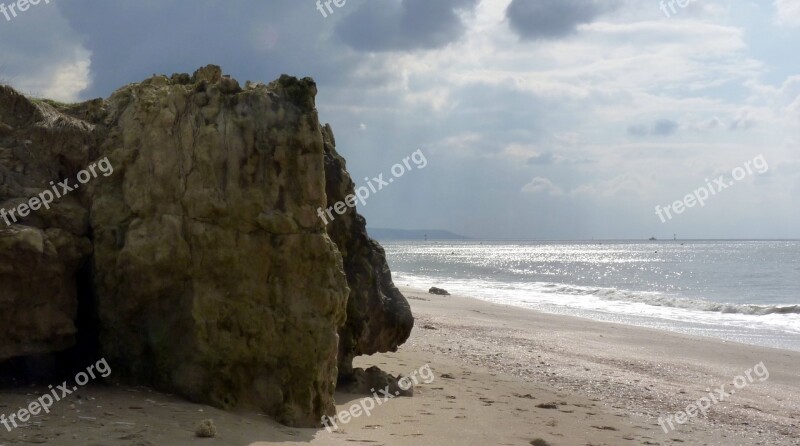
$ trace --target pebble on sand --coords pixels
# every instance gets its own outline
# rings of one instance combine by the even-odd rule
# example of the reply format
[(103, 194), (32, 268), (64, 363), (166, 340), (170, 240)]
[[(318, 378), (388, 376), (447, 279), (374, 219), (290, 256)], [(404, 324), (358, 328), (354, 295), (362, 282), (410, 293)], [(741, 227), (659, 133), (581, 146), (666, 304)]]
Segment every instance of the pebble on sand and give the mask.
[(197, 428), (195, 432), (196, 436), (202, 438), (212, 438), (216, 436), (217, 432), (216, 427), (211, 419), (201, 421)]

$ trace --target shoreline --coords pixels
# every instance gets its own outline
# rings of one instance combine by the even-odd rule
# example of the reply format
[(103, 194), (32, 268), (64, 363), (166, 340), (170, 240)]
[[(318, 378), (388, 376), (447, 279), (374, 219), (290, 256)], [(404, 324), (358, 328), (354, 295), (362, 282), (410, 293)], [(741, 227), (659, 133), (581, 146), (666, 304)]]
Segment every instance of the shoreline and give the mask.
[[(667, 304), (655, 304), (623, 299), (610, 299), (604, 304), (583, 304), (569, 300), (575, 296), (554, 294), (568, 300), (564, 302), (548, 297), (537, 300), (528, 300), (515, 295), (507, 295), (497, 288), (492, 288), (483, 296), (479, 296), (480, 291), (468, 291), (458, 287), (449, 287), (443, 279), (426, 279), (410, 274), (398, 273), (395, 282), (405, 284), (399, 289), (425, 292), (421, 285), (422, 281), (433, 286), (444, 287), (456, 295), (470, 298), (496, 305), (507, 306), (549, 315), (571, 317), (589, 321), (611, 323), (668, 333), (796, 352), (800, 353), (800, 332), (794, 332), (781, 325), (788, 322), (777, 323), (763, 318), (769, 318), (772, 314), (753, 314), (742, 311), (715, 310)], [(684, 299), (689, 303), (723, 307), (761, 307), (765, 309), (788, 307), (795, 308), (797, 304), (748, 304), (724, 303)], [(569, 287), (583, 287), (578, 285), (558, 285)], [(630, 293), (648, 294), (644, 290)], [(792, 313), (784, 316), (800, 316)], [(534, 294), (540, 291), (530, 290)]]

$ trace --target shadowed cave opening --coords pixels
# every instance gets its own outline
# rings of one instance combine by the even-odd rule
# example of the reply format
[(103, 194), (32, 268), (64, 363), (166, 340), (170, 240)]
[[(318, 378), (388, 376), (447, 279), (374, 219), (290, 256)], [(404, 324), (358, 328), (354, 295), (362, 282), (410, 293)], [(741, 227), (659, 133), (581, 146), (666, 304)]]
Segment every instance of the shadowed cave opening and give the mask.
[(24, 356), (9, 359), (0, 363), (0, 387), (40, 386), (55, 385), (65, 380), (72, 380), (78, 372), (85, 371), (88, 366), (95, 363), (100, 359), (99, 330), (99, 320), (97, 312), (97, 300), (93, 285), (92, 261), (88, 259), (76, 274), (76, 285), (78, 300), (78, 309), (75, 323), (77, 331), (74, 346), (59, 352)]

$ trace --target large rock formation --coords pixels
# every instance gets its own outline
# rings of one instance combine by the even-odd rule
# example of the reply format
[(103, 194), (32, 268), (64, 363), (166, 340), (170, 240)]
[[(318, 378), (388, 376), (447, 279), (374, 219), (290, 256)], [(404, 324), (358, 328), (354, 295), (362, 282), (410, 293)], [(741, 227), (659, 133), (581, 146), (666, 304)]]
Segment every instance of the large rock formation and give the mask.
[[(79, 188), (8, 226), (0, 220), (0, 335), (0, 359), (58, 351), (75, 344), (81, 332), (98, 332), (99, 353), (109, 361), (116, 381), (147, 384), (224, 408), (255, 407), (290, 425), (317, 426), (323, 414), (331, 414), (339, 364), (349, 376), (354, 355), (394, 350), (408, 337), (413, 321), (407, 302), (392, 284), (381, 247), (366, 236), (363, 219), (355, 213), (328, 229), (315, 211), (353, 188), (342, 159), (335, 154), (331, 129), (320, 127), (314, 102), (316, 87), (313, 81), (285, 76), (269, 85), (249, 83), (243, 88), (212, 65), (190, 75), (157, 76), (118, 90), (109, 99), (69, 105), (27, 99), (6, 87), (0, 88), (0, 208), (11, 209), (65, 179)], [(83, 185), (74, 181), (78, 172), (101, 159), (114, 168)], [(78, 303), (91, 309), (90, 326), (76, 326)]]
[[(339, 354), (339, 365), (340, 381), (346, 383), (357, 379), (356, 372), (353, 368), (353, 357), (361, 355), (369, 355), (380, 352), (394, 351), (409, 338), (414, 322), (408, 302), (393, 283), (383, 248), (368, 236), (365, 219), (352, 208), (348, 208), (344, 215), (338, 216), (328, 224), (328, 232), (341, 251), (344, 259), (344, 267), (350, 287), (350, 292), (347, 307), (347, 323), (340, 331)], [(336, 152), (334, 136), (330, 125), (323, 127), (323, 138), (325, 145), (325, 166), (327, 181), (328, 206), (333, 206), (338, 202), (345, 202), (347, 197), (355, 194), (355, 186), (346, 168), (345, 160)], [(370, 388), (383, 388), (368, 381), (363, 387), (368, 393)]]

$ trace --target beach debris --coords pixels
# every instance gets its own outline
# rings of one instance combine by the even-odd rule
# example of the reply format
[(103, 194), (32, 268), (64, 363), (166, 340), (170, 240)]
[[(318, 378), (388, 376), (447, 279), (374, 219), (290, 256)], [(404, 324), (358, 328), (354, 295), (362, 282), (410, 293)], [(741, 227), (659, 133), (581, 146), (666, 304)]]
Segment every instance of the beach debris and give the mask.
[(541, 403), (536, 405), (535, 407), (543, 409), (557, 409), (558, 407), (558, 403), (554, 402), (549, 402), (551, 403)]
[(422, 328), (424, 329), (431, 330), (437, 330), (437, 328), (432, 325), (428, 324), (424, 324)]
[(616, 427), (608, 426), (597, 426), (593, 425), (592, 427), (599, 430), (617, 431), (618, 429), (614, 428)]
[(537, 438), (533, 440), (529, 443), (533, 446), (551, 446), (550, 443), (540, 438)]
[(435, 287), (431, 287), (428, 292), (430, 293), (428, 294), (441, 295), (450, 295), (450, 293), (443, 289)]
[(217, 435), (217, 431), (213, 421), (214, 420), (208, 419), (200, 422), (195, 432), (196, 436), (200, 438), (212, 438)]

